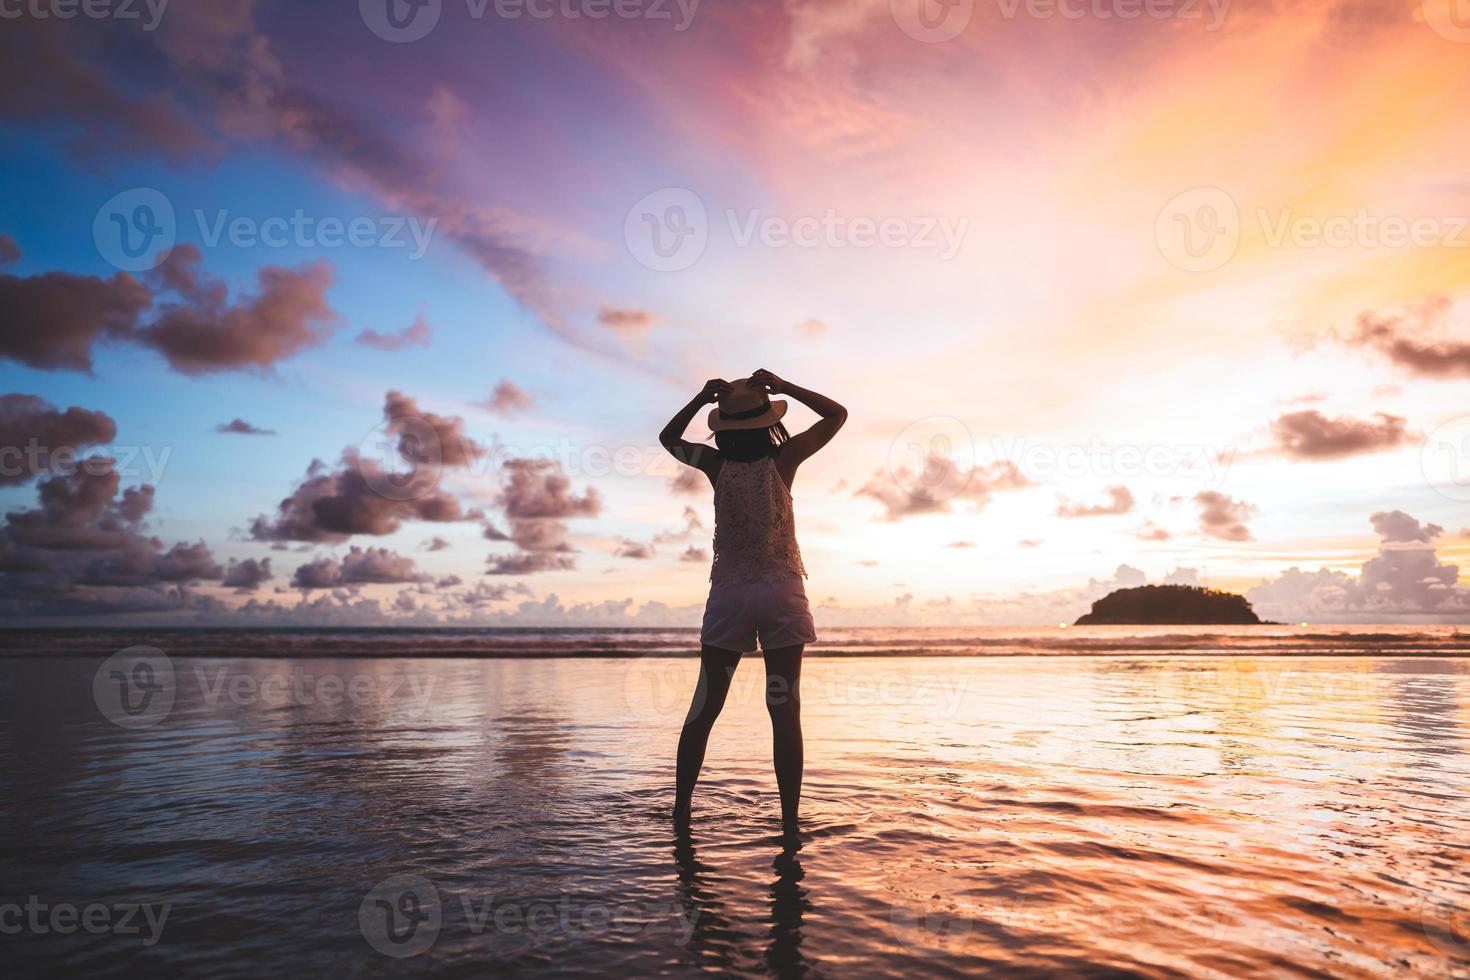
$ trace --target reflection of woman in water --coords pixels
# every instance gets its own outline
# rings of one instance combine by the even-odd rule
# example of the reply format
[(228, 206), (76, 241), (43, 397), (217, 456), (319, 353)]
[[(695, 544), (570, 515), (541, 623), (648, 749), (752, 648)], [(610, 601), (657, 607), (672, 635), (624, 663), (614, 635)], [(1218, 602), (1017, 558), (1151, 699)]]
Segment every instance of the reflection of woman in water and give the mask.
[[(803, 648), (816, 637), (804, 586), (805, 572), (796, 540), (790, 488), (799, 465), (830, 441), (846, 420), (847, 411), (831, 399), (788, 383), (764, 369), (736, 382), (713, 379), (666, 425), (659, 440), (679, 461), (704, 471), (714, 487), (715, 527), (711, 587), (701, 631), (701, 675), (678, 747), (675, 820), (686, 824), (711, 729), (723, 707), (735, 669), (743, 653), (761, 648), (767, 668), (766, 701), (772, 722), (774, 764), (781, 798), (783, 827), (796, 830), (803, 762), (798, 689)], [(822, 416), (814, 425), (792, 438), (781, 422), (788, 403), (770, 401), (770, 394), (787, 394)], [(718, 402), (708, 418), (717, 449), (685, 441), (682, 434), (702, 406)]]

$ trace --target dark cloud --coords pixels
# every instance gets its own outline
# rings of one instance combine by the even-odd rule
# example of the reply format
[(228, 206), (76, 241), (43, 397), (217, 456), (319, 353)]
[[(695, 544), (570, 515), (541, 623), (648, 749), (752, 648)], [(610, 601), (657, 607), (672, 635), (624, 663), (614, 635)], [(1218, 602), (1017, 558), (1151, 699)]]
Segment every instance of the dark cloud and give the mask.
[(480, 510), (465, 510), (454, 496), (439, 486), (444, 468), (465, 466), (484, 455), (486, 450), (465, 434), (463, 418), (437, 415), (420, 409), (414, 399), (398, 391), (389, 391), (384, 399), (384, 431), (397, 438), (392, 447), (396, 457), (413, 465), (407, 473), (390, 469), (350, 448), (344, 450), (338, 467), (332, 470), (319, 460), (313, 461), (305, 477), (291, 495), (280, 502), (275, 518), (260, 516), (251, 523), (250, 534), (255, 540), (320, 542), (341, 541), (354, 534), (379, 536), (395, 532), (408, 519), (439, 523), (484, 519)]
[(506, 533), (487, 520), (484, 533), (487, 539), (513, 542), (520, 551), (508, 556), (491, 556), (487, 574), (526, 574), (575, 568), (575, 561), (570, 555), (575, 550), (566, 539), (568, 531), (565, 519), (596, 516), (601, 511), (601, 501), (594, 488), (588, 487), (582, 495), (577, 494), (558, 463), (547, 460), (509, 459), (501, 465), (502, 487), (494, 502), (501, 508), (510, 530)]
[(231, 560), (224, 574), (221, 584), (225, 587), (234, 589), (238, 593), (254, 592), (259, 586), (273, 577), (269, 557), (262, 559), (246, 559), (242, 561)]
[(1414, 374), (1434, 378), (1470, 378), (1470, 341), (1446, 337), (1434, 338), (1433, 334), (1443, 332), (1450, 308), (1448, 300), (1435, 299), (1408, 313), (1395, 316), (1383, 316), (1367, 311), (1358, 317), (1355, 333), (1350, 336), (1350, 342), (1373, 349), (1396, 365)]
[(1379, 512), (1371, 515), (1370, 522), (1374, 530), (1385, 543), (1431, 543), (1444, 534), (1444, 527), (1430, 523), (1423, 524), (1403, 511), (1396, 510), (1389, 512)]
[(710, 482), (703, 472), (692, 467), (681, 467), (680, 471), (668, 480), (668, 487), (671, 493), (678, 495), (702, 495), (710, 489)]
[(215, 428), (216, 433), (229, 434), (256, 435), (276, 435), (274, 430), (258, 427), (240, 418), (236, 418), (229, 422), (217, 424)]
[(330, 263), (319, 262), (296, 269), (268, 266), (257, 271), (257, 294), (231, 302), (226, 284), (203, 276), (199, 247), (188, 243), (179, 245), (142, 281), (124, 272), (107, 279), (55, 271), (26, 278), (0, 274), (0, 305), (7, 313), (0, 321), (0, 356), (46, 370), (67, 369), (91, 373), (94, 348), (99, 341), (139, 343), (159, 351), (177, 371), (188, 374), (245, 369), (267, 370), (280, 360), (324, 341), (336, 316), (324, 296), (334, 277)]
[(877, 471), (872, 479), (855, 491), (854, 496), (865, 496), (879, 501), (885, 508), (884, 520), (893, 521), (925, 514), (950, 512), (952, 500), (974, 501), (976, 511), (985, 507), (997, 492), (1021, 489), (1034, 485), (1013, 462), (1005, 460), (963, 469), (947, 456), (931, 453), (926, 456), (923, 470), (917, 473), (907, 468), (900, 468), (891, 472)]
[(0, 235), (0, 265), (10, 264), (19, 260), (22, 254), (20, 247), (13, 236), (7, 233)]
[(1283, 415), (1273, 423), (1272, 429), (1280, 451), (1289, 457), (1306, 460), (1329, 460), (1390, 449), (1410, 443), (1416, 436), (1408, 430), (1406, 419), (1384, 413), (1377, 413), (1373, 420), (1361, 420), (1344, 417), (1332, 419), (1315, 410), (1304, 410)]
[(502, 556), (490, 556), (486, 573), (492, 575), (506, 575), (531, 574), (540, 572), (569, 570), (575, 568), (575, 560), (568, 555), (541, 551), (524, 551)]
[(450, 543), (444, 538), (435, 536), (421, 546), (425, 551), (435, 552), (445, 550), (451, 547)]
[(337, 316), (324, 295), (335, 277), (330, 263), (319, 261), (294, 270), (271, 265), (257, 270), (257, 293), (231, 304), (226, 284), (203, 276), (199, 248), (188, 242), (175, 247), (149, 278), (180, 298), (176, 301), (161, 303), (152, 322), (137, 331), (138, 340), (162, 353), (173, 368), (188, 375), (242, 369), (268, 370), (279, 361), (325, 341)]
[(131, 339), (153, 298), (148, 287), (127, 273), (118, 273), (109, 279), (61, 272), (50, 272), (30, 277), (0, 276), (0, 358), (8, 358), (35, 368), (49, 370), (68, 369), (91, 373), (93, 347), (101, 339), (116, 341)]
[(113, 459), (91, 456), (69, 472), (44, 479), (37, 484), (38, 507), (9, 511), (0, 530), (0, 608), (12, 615), (62, 615), (170, 610), (186, 607), (199, 600), (184, 588), (194, 582), (220, 579), (224, 572), (203, 542), (166, 544), (148, 532), (147, 521), (155, 495), (150, 485), (122, 489)]
[(380, 547), (361, 548), (353, 545), (340, 561), (331, 557), (323, 557), (298, 567), (292, 579), (292, 585), (301, 589), (313, 589), (353, 587), (369, 584), (399, 584), (431, 581), (431, 577), (420, 572), (412, 559)]
[(60, 465), (76, 455), (77, 450), (110, 442), (116, 437), (116, 426), (112, 418), (103, 413), (73, 406), (61, 411), (40, 396), (16, 393), (0, 396), (0, 486), (21, 484), (53, 468), (53, 462)]
[(1108, 501), (1104, 503), (1090, 504), (1083, 504), (1070, 501), (1064, 497), (1060, 498), (1056, 516), (1064, 518), (1075, 518), (1120, 515), (1130, 513), (1135, 507), (1135, 497), (1125, 485), (1107, 487)]
[(274, 517), (259, 516), (251, 523), (250, 536), (257, 541), (341, 542), (353, 534), (380, 536), (396, 532), (404, 521), (417, 520), (439, 523), (475, 519), (480, 515), (462, 508), (457, 498), (437, 487), (437, 475), (418, 470), (406, 479), (347, 449), (336, 469), (330, 469), (319, 460), (312, 462), (302, 483), (281, 502)]
[(705, 549), (691, 545), (680, 555), (680, 561), (694, 563), (702, 563), (709, 561), (709, 554)]
[(519, 519), (592, 517), (601, 512), (601, 501), (595, 489), (590, 487), (580, 496), (573, 492), (570, 479), (562, 472), (559, 464), (548, 460), (510, 459), (503, 464), (502, 471), (508, 481), (497, 498), (508, 519)]
[(598, 310), (597, 321), (600, 325), (620, 334), (635, 336), (644, 334), (656, 324), (659, 318), (647, 310), (615, 308), (603, 304)]
[(1256, 513), (1256, 508), (1252, 505), (1215, 491), (1205, 491), (1197, 494), (1194, 498), (1200, 509), (1199, 519), (1201, 531), (1208, 536), (1227, 541), (1252, 541), (1253, 535), (1244, 522)]
[(473, 607), (508, 601), (515, 596), (530, 597), (531, 591), (523, 582), (512, 585), (490, 585), (484, 582), (477, 582), (473, 589), (459, 593), (454, 598), (461, 604)]
[(486, 408), (498, 414), (509, 416), (530, 410), (532, 406), (532, 399), (526, 391), (509, 380), (503, 379), (497, 383), (488, 400), (484, 403)]
[(421, 313), (415, 319), (411, 325), (399, 331), (393, 332), (380, 332), (370, 329), (362, 330), (355, 339), (358, 344), (386, 351), (400, 351), (410, 346), (429, 347), (433, 329)]
[(397, 452), (404, 461), (423, 466), (463, 467), (486, 455), (487, 449), (465, 435), (465, 420), (456, 416), (443, 416), (420, 409), (416, 400), (395, 389), (385, 395), (383, 414), (388, 433), (398, 436)]
[(638, 560), (647, 560), (655, 557), (654, 546), (624, 538), (614, 552), (614, 556)]

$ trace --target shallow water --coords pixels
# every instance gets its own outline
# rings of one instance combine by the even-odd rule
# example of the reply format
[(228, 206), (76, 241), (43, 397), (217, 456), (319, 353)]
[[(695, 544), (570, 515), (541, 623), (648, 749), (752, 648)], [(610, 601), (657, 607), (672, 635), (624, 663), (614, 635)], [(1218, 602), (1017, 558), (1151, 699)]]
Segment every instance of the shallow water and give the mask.
[[(201, 659), (174, 655), (149, 677), (102, 658), (22, 659), (0, 663), (1, 949), (14, 974), (65, 973), (575, 975), (594, 974), (953, 975), (1024, 970), (1070, 976), (1470, 975), (1470, 662), (1455, 659), (1178, 657), (812, 658), (805, 666), (806, 792), (800, 849), (781, 843), (758, 658), (742, 664), (709, 751), (690, 838), (677, 840), (667, 821), (674, 745), (698, 665), (688, 660)], [(144, 700), (119, 701), (126, 684), (149, 681), (155, 696)], [(70, 910), (91, 923), (63, 935)]]

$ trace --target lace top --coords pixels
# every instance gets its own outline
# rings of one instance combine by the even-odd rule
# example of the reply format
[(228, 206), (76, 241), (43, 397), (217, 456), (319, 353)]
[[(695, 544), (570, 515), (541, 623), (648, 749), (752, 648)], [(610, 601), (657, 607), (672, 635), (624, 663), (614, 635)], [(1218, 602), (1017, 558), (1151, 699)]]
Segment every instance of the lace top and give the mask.
[(717, 476), (714, 495), (715, 525), (713, 544), (714, 556), (710, 578), (712, 583), (737, 585), (806, 575), (796, 538), (791, 494), (778, 472), (773, 458), (767, 457), (754, 462), (723, 461)]

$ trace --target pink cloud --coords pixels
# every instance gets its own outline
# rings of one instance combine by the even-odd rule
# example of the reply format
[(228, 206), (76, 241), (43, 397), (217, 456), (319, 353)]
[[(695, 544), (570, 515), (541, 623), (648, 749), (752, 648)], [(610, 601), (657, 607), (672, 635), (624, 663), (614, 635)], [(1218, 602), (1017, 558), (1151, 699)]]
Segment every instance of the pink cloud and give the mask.
[(1093, 504), (1076, 503), (1060, 497), (1057, 513), (1058, 517), (1069, 518), (1120, 515), (1129, 513), (1134, 509), (1135, 501), (1132, 493), (1126, 486), (1118, 485), (1107, 488), (1108, 502)]
[(0, 486), (20, 484), (49, 471), (58, 452), (73, 457), (79, 449), (111, 442), (116, 436), (116, 426), (112, 418), (104, 413), (73, 406), (61, 411), (40, 396), (16, 393), (0, 396), (0, 447), (8, 451), (0, 461)]
[(497, 383), (485, 405), (491, 411), (500, 415), (509, 416), (528, 411), (532, 408), (532, 398), (524, 389), (509, 380), (503, 379)]
[(1292, 458), (1307, 460), (1328, 460), (1391, 449), (1410, 443), (1416, 435), (1407, 428), (1407, 419), (1379, 412), (1372, 421), (1342, 417), (1331, 419), (1314, 409), (1285, 414), (1273, 423), (1272, 429), (1281, 452)]
[(1256, 513), (1256, 508), (1252, 505), (1215, 491), (1197, 493), (1195, 500), (1200, 508), (1200, 528), (1207, 536), (1228, 541), (1252, 541), (1253, 535), (1244, 522)]
[(384, 351), (401, 351), (411, 346), (428, 347), (433, 333), (432, 328), (423, 315), (419, 314), (409, 326), (397, 332), (380, 332), (370, 329), (362, 330), (356, 338), (356, 343)]

